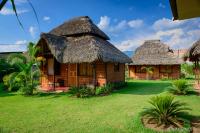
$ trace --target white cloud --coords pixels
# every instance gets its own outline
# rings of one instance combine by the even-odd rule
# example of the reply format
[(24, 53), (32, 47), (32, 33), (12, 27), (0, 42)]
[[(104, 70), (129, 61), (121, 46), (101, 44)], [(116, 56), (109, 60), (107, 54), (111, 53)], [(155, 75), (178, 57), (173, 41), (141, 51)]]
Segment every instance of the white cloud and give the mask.
[(161, 8), (165, 8), (166, 7), (163, 3), (159, 3), (158, 7), (159, 6)]
[[(120, 50), (124, 51), (128, 51), (133, 50), (133, 51), (139, 46), (143, 44), (144, 40), (159, 39), (166, 44), (175, 49), (189, 48), (193, 43), (199, 39), (200, 39), (199, 35), (200, 33), (200, 28), (195, 28), (199, 26), (197, 25), (192, 25), (200, 20), (191, 20), (193, 21), (188, 21), (186, 24), (184, 21), (184, 24), (176, 24), (176, 26), (170, 26), (168, 25), (164, 28), (159, 28), (156, 30), (149, 31), (148, 29), (140, 29), (143, 30), (143, 34), (139, 33), (132, 36), (130, 36), (126, 39), (121, 41), (120, 40), (117, 46)], [(150, 30), (153, 27), (149, 27)]]
[(37, 32), (37, 28), (33, 26), (30, 26), (29, 28), (29, 32), (32, 37), (35, 38), (36, 32)]
[(143, 20), (139, 19), (135, 19), (137, 20), (132, 20), (128, 22), (128, 25), (132, 28), (138, 28), (142, 26), (143, 24)]
[(96, 25), (101, 29), (104, 30), (109, 27), (110, 22), (110, 18), (107, 16), (101, 16), (100, 18), (100, 22)]
[(14, 43), (18, 45), (25, 44), (27, 43), (27, 40), (19, 40)]
[(161, 18), (163, 19), (160, 19), (154, 22), (153, 27), (155, 30), (161, 30), (170, 28), (174, 28), (182, 25), (188, 21), (184, 20), (180, 21), (176, 20), (178, 21), (173, 21), (169, 19), (165, 18)]
[[(10, 8), (4, 7), (0, 12), (1, 15), (14, 15), (15, 13), (12, 8)], [(24, 9), (17, 9), (17, 13), (20, 14), (28, 12), (28, 10)]]
[(48, 16), (44, 16), (43, 19), (45, 21), (49, 21), (51, 18)]

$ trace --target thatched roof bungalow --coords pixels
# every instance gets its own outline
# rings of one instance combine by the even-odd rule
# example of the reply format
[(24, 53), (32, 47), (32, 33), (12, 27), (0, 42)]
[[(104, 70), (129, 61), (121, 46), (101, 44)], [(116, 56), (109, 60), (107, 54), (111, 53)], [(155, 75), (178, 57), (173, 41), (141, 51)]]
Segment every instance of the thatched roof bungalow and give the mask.
[(164, 44), (159, 40), (147, 40), (149, 41), (145, 41), (143, 45), (142, 45), (136, 49), (135, 54), (132, 59), (133, 63), (129, 64), (129, 75), (131, 78), (140, 79), (147, 79), (145, 78), (154, 79), (171, 78), (175, 79), (180, 77), (180, 65), (183, 61), (179, 58), (173, 54), (173, 50), (169, 48), (170, 47)]
[(37, 45), (42, 49), (38, 56), (44, 57), (46, 61), (43, 65), (41, 69), (43, 73), (41, 78), (42, 88), (51, 88), (52, 85), (67, 87), (69, 86), (92, 85), (96, 86), (105, 84), (109, 82), (114, 82), (125, 81), (125, 76), (124, 72), (125, 68), (125, 63), (129, 63), (132, 61), (127, 56), (108, 41), (109, 37), (95, 25), (89, 17), (85, 16), (72, 19), (55, 28), (48, 33), (43, 33)]
[(200, 40), (199, 40), (197, 41), (196, 41), (186, 53), (185, 56), (185, 60), (189, 59), (189, 61), (195, 62), (199, 62), (200, 60)]

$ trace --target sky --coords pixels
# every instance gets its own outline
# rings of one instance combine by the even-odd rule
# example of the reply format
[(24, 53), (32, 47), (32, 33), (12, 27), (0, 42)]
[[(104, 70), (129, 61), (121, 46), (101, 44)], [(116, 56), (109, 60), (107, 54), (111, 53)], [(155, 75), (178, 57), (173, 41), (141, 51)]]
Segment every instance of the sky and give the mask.
[[(23, 31), (18, 22), (11, 7), (11, 3), (7, 3), (6, 5), (0, 13), (0, 44), (16, 44), (15, 49), (25, 49), (28, 42), (31, 41), (37, 43), (42, 32), (47, 32), (66, 21), (72, 18), (80, 16), (89, 16), (97, 26), (107, 34), (110, 38), (110, 42), (114, 44), (118, 48), (123, 51), (133, 51), (146, 40), (159, 39), (166, 44), (175, 49), (181, 49), (188, 48), (196, 41), (200, 38), (200, 18), (197, 18), (179, 21), (172, 21), (172, 14), (168, 0), (105, 0), (35, 0), (30, 0), (32, 3), (37, 13), (39, 21), (39, 26), (32, 10), (26, 0), (15, 0), (18, 14), (25, 30)], [(13, 45), (9, 45), (3, 48), (10, 49)]]

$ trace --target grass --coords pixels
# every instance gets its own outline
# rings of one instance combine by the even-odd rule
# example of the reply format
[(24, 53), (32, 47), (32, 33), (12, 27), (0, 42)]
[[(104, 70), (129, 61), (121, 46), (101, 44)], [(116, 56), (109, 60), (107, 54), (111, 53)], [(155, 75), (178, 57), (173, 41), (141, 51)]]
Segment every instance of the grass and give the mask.
[[(144, 132), (148, 133), (153, 131), (148, 129), (144, 129), (141, 124), (138, 117), (143, 108), (148, 106), (148, 101), (151, 96), (163, 93), (166, 93), (165, 88), (171, 85), (169, 81), (129, 81), (127, 87), (121, 90), (116, 91), (109, 96), (88, 98), (86, 99), (79, 99), (70, 97), (66, 94), (42, 94), (29, 97), (22, 96), (15, 93), (0, 92), (0, 132), (14, 132), (18, 133), (33, 132), (41, 133), (46, 132), (53, 132), (57, 133), (64, 132), (93, 132), (97, 133), (106, 132), (120, 133), (135, 132)], [(191, 114), (196, 116), (200, 116), (200, 97), (195, 95), (188, 96), (178, 96), (177, 98), (184, 102), (188, 103), (190, 108), (192, 108)]]

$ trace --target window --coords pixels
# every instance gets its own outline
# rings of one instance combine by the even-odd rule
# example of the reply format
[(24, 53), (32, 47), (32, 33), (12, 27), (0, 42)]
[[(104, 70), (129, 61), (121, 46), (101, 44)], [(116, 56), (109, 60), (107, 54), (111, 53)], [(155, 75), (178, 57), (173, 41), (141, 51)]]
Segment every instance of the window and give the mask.
[(93, 74), (93, 66), (90, 64), (86, 63), (82, 63), (78, 65), (78, 75), (81, 76), (92, 76)]
[(48, 75), (53, 75), (54, 74), (53, 61), (54, 63), (53, 58), (49, 58), (51, 59), (48, 59), (47, 63), (48, 71)]
[(119, 72), (120, 68), (119, 70), (120, 67), (120, 64), (119, 63), (115, 63), (117, 64), (114, 64), (114, 72)]
[(145, 66), (136, 66), (136, 73), (146, 73), (146, 70), (141, 68)]
[(160, 72), (163, 73), (171, 73), (172, 71), (172, 66), (160, 66)]

